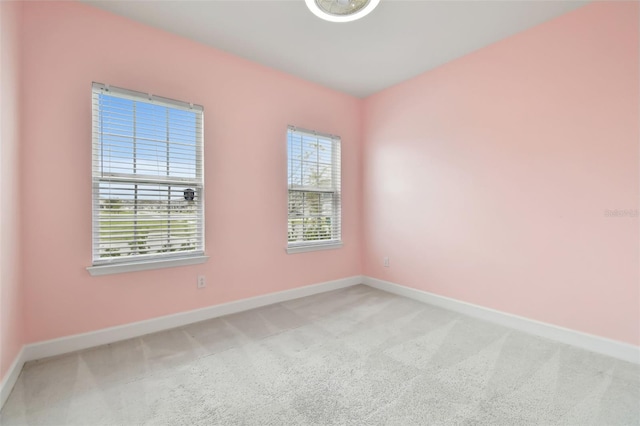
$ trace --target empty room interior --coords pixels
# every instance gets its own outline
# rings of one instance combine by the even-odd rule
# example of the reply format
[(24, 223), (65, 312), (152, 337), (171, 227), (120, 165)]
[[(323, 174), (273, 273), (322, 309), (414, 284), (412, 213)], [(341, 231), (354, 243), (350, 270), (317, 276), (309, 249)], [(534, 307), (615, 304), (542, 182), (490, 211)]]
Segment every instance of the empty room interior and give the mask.
[(0, 425), (640, 425), (640, 5), (639, 1), (266, 0), (230, 1), (1, 1), (0, 9)]

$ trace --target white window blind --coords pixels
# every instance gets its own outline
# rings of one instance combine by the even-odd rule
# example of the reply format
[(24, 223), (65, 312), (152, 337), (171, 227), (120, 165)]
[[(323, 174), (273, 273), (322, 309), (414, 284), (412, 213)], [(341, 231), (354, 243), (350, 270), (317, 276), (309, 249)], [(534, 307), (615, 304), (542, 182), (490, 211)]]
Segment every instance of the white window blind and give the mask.
[(99, 265), (200, 255), (204, 254), (203, 145), (203, 107), (95, 83), (92, 89), (93, 169), (93, 265)]
[(341, 162), (340, 157), (341, 141), (339, 137), (301, 129), (289, 126), (287, 135), (288, 143), (288, 249), (295, 248), (330, 246), (341, 243)]

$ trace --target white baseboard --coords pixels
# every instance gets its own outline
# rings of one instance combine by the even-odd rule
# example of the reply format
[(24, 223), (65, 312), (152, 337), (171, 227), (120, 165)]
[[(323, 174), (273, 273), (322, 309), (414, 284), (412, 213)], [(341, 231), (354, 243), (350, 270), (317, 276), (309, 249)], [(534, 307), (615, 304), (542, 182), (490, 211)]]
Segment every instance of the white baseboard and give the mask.
[(483, 320), (487, 321), (577, 347), (633, 363), (640, 364), (640, 347), (594, 335), (589, 334), (534, 320), (446, 297), (420, 290), (365, 276), (362, 281), (370, 287), (409, 298)]
[(363, 277), (359, 275), (263, 295), (181, 313), (174, 314), (142, 321), (59, 338), (25, 345), (17, 356), (0, 384), (0, 409), (4, 405), (14, 386), (25, 362), (63, 354), (141, 336), (247, 310), (321, 293), (344, 288), (363, 283)]
[(23, 346), (6, 373), (4, 377), (0, 383), (0, 410), (8, 398), (19, 376), (23, 366), (25, 362), (25, 347)]
[(369, 277), (354, 276), (348, 278), (340, 279), (268, 294), (195, 310), (99, 330), (26, 345), (21, 350), (0, 383), (0, 409), (3, 406), (15, 384), (25, 362), (62, 354), (119, 341), (182, 326), (201, 321), (269, 305), (364, 283), (375, 288), (494, 323), (627, 361), (640, 364), (640, 347), (564, 328), (487, 308)]
[(361, 275), (335, 280), (249, 298), (190, 311), (160, 317), (128, 324), (93, 331), (26, 345), (24, 357), (25, 362), (58, 355), (137, 337), (194, 323), (218, 317), (290, 300), (364, 283)]

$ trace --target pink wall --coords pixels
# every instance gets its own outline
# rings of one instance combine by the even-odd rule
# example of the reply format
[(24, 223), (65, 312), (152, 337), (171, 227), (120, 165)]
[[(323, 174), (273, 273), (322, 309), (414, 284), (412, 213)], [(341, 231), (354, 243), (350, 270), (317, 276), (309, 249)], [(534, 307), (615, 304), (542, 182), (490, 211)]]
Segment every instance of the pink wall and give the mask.
[[(52, 2), (24, 4), (24, 109), (29, 113), (23, 136), (24, 172), (24, 282), (27, 300), (27, 340), (33, 342), (73, 334), (359, 274), (360, 246), (359, 218), (360, 214), (360, 100), (304, 81), (205, 46), (78, 3)], [(91, 262), (91, 81), (100, 82), (200, 104), (205, 107), (206, 243), (210, 262), (200, 265), (97, 277), (91, 277), (85, 269)], [(343, 249), (290, 255), (285, 254), (287, 205), (286, 180), (286, 124), (342, 135), (343, 145)], [(206, 274), (207, 289), (196, 290), (196, 276)]]
[(23, 302), (23, 289), (20, 283), (20, 260), (19, 169), (19, 136), (20, 124), (19, 120), (20, 98), (20, 57), (19, 52), (20, 38), (21, 4), (12, 2), (0, 2), (0, 381), (21, 349), (24, 339)]
[[(599, 2), (587, 6), (467, 56), (369, 98), (365, 101), (364, 152), (364, 274), (518, 315), (638, 345), (640, 341), (639, 294), (639, 226), (637, 217), (605, 218), (604, 209), (639, 209), (639, 81), (638, 2)], [(390, 268), (382, 268), (383, 256), (390, 256)]]

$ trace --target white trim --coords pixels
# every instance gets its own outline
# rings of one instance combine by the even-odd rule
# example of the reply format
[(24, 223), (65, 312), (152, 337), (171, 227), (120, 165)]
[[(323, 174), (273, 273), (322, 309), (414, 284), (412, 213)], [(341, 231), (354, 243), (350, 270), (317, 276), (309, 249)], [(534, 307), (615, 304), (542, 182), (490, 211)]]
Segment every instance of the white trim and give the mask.
[(316, 251), (321, 250), (338, 249), (343, 247), (343, 243), (341, 241), (339, 242), (308, 244), (292, 245), (286, 248), (287, 254), (292, 254), (306, 252)]
[[(145, 262), (166, 257), (194, 257), (205, 253), (204, 204), (203, 141), (204, 119), (203, 108), (193, 104), (93, 82), (92, 87), (92, 225), (92, 265), (88, 271), (93, 275), (100, 275), (149, 269), (154, 269), (157, 265), (143, 265)], [(175, 187), (189, 187), (195, 197), (189, 198), (185, 191), (184, 198), (194, 202), (175, 206), (180, 208), (189, 206), (187, 217), (195, 221), (195, 229), (188, 228), (187, 243), (195, 243), (195, 251), (178, 250), (174, 253), (152, 254), (131, 251), (131, 256), (107, 255), (101, 228), (101, 203), (108, 194), (112, 186), (126, 184), (127, 188), (121, 187), (115, 191), (119, 198), (142, 200), (146, 197), (143, 193), (140, 199), (137, 184), (161, 185), (157, 193), (158, 208), (162, 207), (167, 219), (171, 218), (173, 202), (182, 198), (181, 189)], [(161, 169), (167, 171), (136, 169), (138, 143), (147, 144), (154, 143), (153, 139), (139, 142), (143, 135), (137, 132), (136, 120), (138, 105), (155, 104), (165, 109), (162, 115), (165, 122), (161, 127), (168, 132), (176, 125), (183, 129), (189, 127), (187, 119), (180, 119), (181, 123), (173, 123), (169, 116), (171, 110), (187, 110), (193, 117), (194, 140), (188, 146), (195, 148), (195, 158), (185, 157), (177, 160), (179, 167), (194, 168), (194, 177), (178, 176), (171, 172), (169, 153), (171, 146), (187, 149), (181, 141), (167, 139), (162, 141), (166, 149)], [(132, 157), (107, 160), (108, 148), (112, 142), (109, 128), (102, 124), (115, 120), (115, 124), (131, 114), (134, 124), (129, 140), (133, 149)], [(162, 226), (169, 234), (162, 236), (156, 235), (146, 251), (162, 251), (160, 246), (171, 245), (171, 223)], [(133, 101), (132, 110), (125, 113), (112, 106), (103, 103), (103, 95), (115, 99), (125, 98)], [(138, 247), (139, 239), (134, 225), (133, 233), (120, 234), (124, 243)], [(119, 268), (93, 269), (100, 266), (120, 263), (136, 265)], [(133, 160), (133, 170), (126, 171), (119, 166), (132, 164), (128, 161)], [(180, 266), (185, 263), (173, 264), (169, 262), (158, 267)], [(145, 117), (142, 124), (154, 127)], [(105, 164), (113, 166), (109, 170), (105, 170)], [(127, 211), (125, 216), (131, 216), (132, 211)], [(122, 169), (114, 172), (113, 167)], [(201, 263), (191, 261), (186, 264)]]
[(151, 319), (133, 323), (26, 345), (19, 352), (0, 384), (0, 409), (3, 406), (17, 380), (25, 362), (58, 355), (178, 327), (205, 320), (248, 310), (272, 304), (348, 287), (359, 284), (364, 284), (377, 289), (437, 306), (466, 315), (498, 324), (626, 361), (640, 364), (640, 347), (525, 318), (442, 296), (369, 277), (359, 275), (345, 278), (263, 295), (199, 309)]
[(185, 312), (160, 317), (128, 324), (98, 330), (25, 345), (24, 361), (30, 361), (115, 342), (190, 324), (218, 317), (248, 310), (272, 304), (348, 287), (362, 283), (362, 276), (355, 276), (263, 295)]
[(409, 298), (483, 320), (487, 321), (577, 347), (633, 363), (640, 364), (640, 347), (614, 340), (573, 330), (527, 318), (465, 302), (374, 278), (365, 276), (363, 280), (366, 285), (384, 291)]
[(286, 301), (361, 284), (363, 283), (363, 277), (359, 275), (263, 295), (199, 309), (127, 324), (35, 343), (24, 345), (0, 383), (0, 410), (9, 396), (21, 372), (25, 362), (63, 354), (170, 329), (218, 317)]
[(86, 268), (91, 276), (97, 276), (121, 273), (147, 270), (198, 264), (205, 263), (210, 257), (201, 254), (200, 256), (195, 256), (175, 258), (171, 258), (155, 259), (125, 263), (106, 264), (91, 266)]
[(15, 358), (13, 362), (5, 374), (4, 377), (0, 383), (0, 409), (2, 408), (10, 395), (26, 361), (25, 360), (25, 347), (23, 346)]

